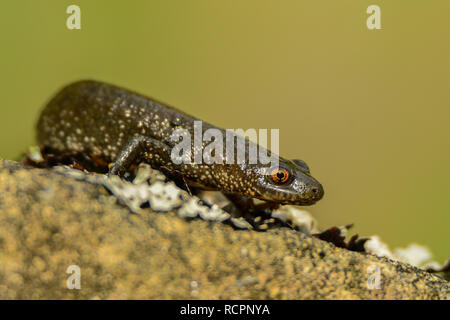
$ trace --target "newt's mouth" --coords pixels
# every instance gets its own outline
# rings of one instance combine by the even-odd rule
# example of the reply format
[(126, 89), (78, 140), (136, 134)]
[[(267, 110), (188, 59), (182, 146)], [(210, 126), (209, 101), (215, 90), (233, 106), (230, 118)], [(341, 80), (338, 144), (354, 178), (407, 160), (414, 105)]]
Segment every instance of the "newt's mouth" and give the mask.
[(308, 206), (313, 205), (323, 197), (321, 196), (320, 198), (314, 199), (316, 198), (295, 199), (275, 199), (272, 197), (260, 195), (259, 195), (255, 197), (257, 198), (268, 202), (273, 202), (278, 203), (282, 205), (291, 205)]
[(315, 200), (307, 199), (309, 200), (291, 201), (285, 201), (279, 202), (280, 204), (285, 205), (291, 205), (308, 206), (313, 205), (319, 200)]
[(323, 198), (324, 192), (323, 188), (321, 184), (311, 186), (307, 187), (304, 192), (282, 191), (276, 191), (266, 194), (261, 193), (257, 190), (255, 190), (256, 195), (254, 197), (258, 198), (265, 201), (278, 203), (282, 205), (294, 205), (307, 206), (314, 205), (318, 201)]

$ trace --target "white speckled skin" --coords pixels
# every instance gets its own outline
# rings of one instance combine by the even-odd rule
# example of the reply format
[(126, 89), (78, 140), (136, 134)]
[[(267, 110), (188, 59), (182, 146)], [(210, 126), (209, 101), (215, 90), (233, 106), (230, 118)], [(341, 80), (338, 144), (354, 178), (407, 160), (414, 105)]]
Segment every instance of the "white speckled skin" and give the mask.
[[(176, 165), (170, 161), (170, 151), (174, 144), (171, 140), (173, 129), (187, 129), (192, 135), (194, 121), (198, 120), (174, 108), (133, 92), (104, 83), (93, 81), (81, 81), (66, 86), (49, 102), (42, 112), (37, 125), (37, 137), (39, 145), (56, 153), (82, 154), (101, 159), (106, 163), (119, 162), (121, 156), (127, 160), (123, 163), (129, 165), (128, 160), (135, 162), (146, 162), (156, 169), (163, 167), (181, 173), (186, 180), (204, 188), (220, 190), (226, 193), (235, 193), (270, 201), (288, 204), (311, 205), (323, 197), (323, 187), (310, 174), (306, 164), (279, 158), (280, 164), (291, 172), (291, 178), (284, 184), (276, 184), (266, 178), (266, 166), (250, 164), (239, 165), (235, 164), (186, 164)], [(203, 132), (213, 126), (203, 121)], [(202, 151), (208, 143), (203, 142)], [(247, 146), (252, 142), (246, 141)], [(195, 146), (192, 140), (193, 150)]]

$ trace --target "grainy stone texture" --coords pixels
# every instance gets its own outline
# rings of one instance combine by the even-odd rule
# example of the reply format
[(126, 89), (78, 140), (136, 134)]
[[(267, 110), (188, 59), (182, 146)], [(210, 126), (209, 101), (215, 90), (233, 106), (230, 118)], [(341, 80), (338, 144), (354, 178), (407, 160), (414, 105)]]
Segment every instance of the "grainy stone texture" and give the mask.
[[(341, 249), (317, 239), (286, 228), (280, 228), (266, 232), (238, 231), (225, 224), (197, 219), (187, 221), (171, 213), (155, 213), (149, 209), (139, 215), (130, 213), (127, 208), (117, 204), (115, 199), (102, 187), (74, 180), (50, 170), (24, 168), (16, 162), (0, 160), (0, 299), (70, 299), (74, 298), (93, 299), (300, 299), (449, 299), (449, 282), (405, 264)], [(81, 267), (81, 290), (66, 289), (66, 270), (71, 264)], [(370, 266), (379, 266), (381, 273), (381, 289), (368, 290), (366, 269)]]

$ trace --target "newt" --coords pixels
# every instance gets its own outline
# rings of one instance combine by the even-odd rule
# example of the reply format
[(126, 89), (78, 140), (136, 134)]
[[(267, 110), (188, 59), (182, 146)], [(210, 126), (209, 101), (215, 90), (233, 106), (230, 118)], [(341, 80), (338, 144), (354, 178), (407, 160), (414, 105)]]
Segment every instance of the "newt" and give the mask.
[[(279, 160), (275, 168), (269, 165), (242, 163), (237, 164), (217, 163), (173, 163), (170, 152), (175, 145), (171, 134), (177, 129), (184, 129), (193, 134), (194, 121), (199, 120), (175, 108), (148, 97), (113, 85), (91, 80), (86, 80), (70, 84), (62, 89), (52, 98), (41, 112), (37, 125), (37, 140), (40, 148), (55, 154), (82, 154), (100, 163), (109, 164), (109, 174), (123, 176), (132, 165), (144, 162), (156, 169), (163, 168), (167, 171), (181, 175), (187, 183), (204, 189), (221, 191), (225, 194), (255, 198), (278, 204), (312, 205), (323, 197), (324, 191), (322, 186), (311, 174), (308, 166), (303, 160), (287, 160), (277, 156)], [(202, 131), (217, 127), (202, 121)], [(200, 146), (203, 151), (207, 144), (203, 141)], [(247, 147), (254, 142), (245, 139)], [(218, 128), (222, 133), (226, 136), (225, 130)]]

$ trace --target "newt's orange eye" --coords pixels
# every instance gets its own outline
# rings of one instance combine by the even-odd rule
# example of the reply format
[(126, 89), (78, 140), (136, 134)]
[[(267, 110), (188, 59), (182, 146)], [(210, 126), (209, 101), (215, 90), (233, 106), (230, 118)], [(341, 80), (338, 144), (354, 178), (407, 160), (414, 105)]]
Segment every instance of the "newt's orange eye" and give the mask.
[(285, 183), (289, 178), (290, 176), (290, 174), (288, 170), (284, 168), (275, 168), (269, 171), (270, 180), (271, 180), (276, 183), (281, 184)]

